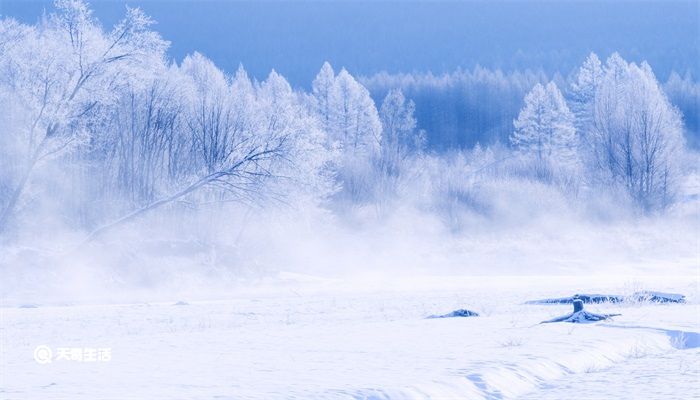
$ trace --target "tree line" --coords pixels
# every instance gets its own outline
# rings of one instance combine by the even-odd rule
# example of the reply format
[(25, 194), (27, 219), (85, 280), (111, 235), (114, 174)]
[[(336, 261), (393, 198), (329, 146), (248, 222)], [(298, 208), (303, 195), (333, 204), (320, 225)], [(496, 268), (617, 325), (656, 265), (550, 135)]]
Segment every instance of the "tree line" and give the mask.
[[(369, 90), (343, 68), (337, 72), (326, 62), (314, 80), (310, 92), (295, 90), (274, 70), (262, 81), (251, 79), (243, 68), (228, 76), (202, 54), (194, 53), (177, 64), (167, 59), (168, 42), (150, 28), (154, 22), (138, 9), (127, 8), (126, 16), (110, 30), (104, 30), (83, 0), (56, 0), (56, 11), (30, 26), (8, 18), (0, 20), (0, 129), (0, 235), (7, 235), (21, 227), (36, 210), (49, 210), (92, 237), (158, 208), (196, 207), (201, 204), (226, 202), (304, 204), (340, 209), (407, 196), (408, 188), (424, 181), (415, 178), (439, 164), (443, 155), (428, 148), (433, 133), (420, 129), (414, 101), (404, 94), (400, 85), (386, 85), (381, 102), (375, 103)], [(479, 171), (518, 160), (518, 173), (543, 182), (566, 182), (567, 187), (617, 186), (643, 210), (660, 210), (672, 203), (680, 175), (677, 153), (683, 149), (681, 113), (670, 102), (648, 64), (635, 65), (614, 54), (603, 65), (593, 53), (581, 68), (565, 95), (560, 91), (561, 79), (549, 82), (541, 75), (525, 74), (506, 81), (491, 98), (492, 115), (484, 117), (509, 126), (508, 146), (469, 150), (473, 169)], [(503, 83), (503, 76), (479, 70), (468, 79)], [(445, 107), (455, 107), (474, 94), (454, 92)], [(514, 122), (506, 111), (515, 105), (522, 110)], [(468, 180), (467, 172), (458, 169), (451, 173)], [(454, 121), (454, 129), (464, 129), (460, 122)], [(681, 80), (673, 87), (685, 88)]]

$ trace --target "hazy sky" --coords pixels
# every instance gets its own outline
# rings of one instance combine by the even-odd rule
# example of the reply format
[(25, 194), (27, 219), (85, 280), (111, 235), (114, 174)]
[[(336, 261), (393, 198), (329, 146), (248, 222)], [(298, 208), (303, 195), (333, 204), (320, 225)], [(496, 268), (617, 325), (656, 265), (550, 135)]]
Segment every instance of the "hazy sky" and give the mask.
[[(172, 44), (170, 53), (177, 62), (186, 54), (197, 50), (214, 60), (217, 65), (232, 73), (241, 62), (253, 76), (263, 79), (273, 67), (297, 86), (307, 86), (325, 59), (337, 67), (344, 66), (357, 75), (367, 75), (384, 70), (391, 72), (432, 71), (437, 73), (480, 65), (507, 69), (527, 67), (569, 73), (592, 49), (604, 57), (616, 49), (629, 60), (648, 59), (662, 80), (673, 69), (700, 76), (700, 1), (652, 1), (576, 2), (572, 1), (450, 2), (427, 1), (419, 2), (378, 1), (331, 2), (214, 1), (133, 0), (129, 1), (92, 1), (96, 16), (107, 26), (111, 26), (123, 14), (124, 4), (140, 7), (158, 22), (155, 28)], [(0, 14), (33, 23), (44, 9), (51, 10), (51, 0), (0, 0)]]

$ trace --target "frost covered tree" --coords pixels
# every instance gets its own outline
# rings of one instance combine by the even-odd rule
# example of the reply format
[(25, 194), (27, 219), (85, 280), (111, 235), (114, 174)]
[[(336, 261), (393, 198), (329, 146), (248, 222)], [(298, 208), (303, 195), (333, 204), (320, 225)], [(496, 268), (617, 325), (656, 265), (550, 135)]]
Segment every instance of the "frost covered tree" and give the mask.
[(603, 184), (622, 186), (634, 201), (645, 210), (649, 211), (667, 206), (673, 199), (677, 187), (680, 171), (679, 159), (684, 145), (681, 114), (669, 101), (656, 79), (650, 66), (645, 62), (640, 65), (626, 63), (617, 53), (607, 59), (603, 81), (595, 96), (593, 117), (592, 142), (594, 153), (595, 179)]
[(107, 194), (114, 198), (122, 198), (131, 206), (151, 201), (168, 188), (168, 181), (177, 179), (190, 166), (185, 163), (191, 142), (183, 134), (183, 107), (180, 100), (183, 96), (180, 81), (174, 71), (165, 70), (161, 76), (143, 87), (128, 87), (123, 90), (117, 103), (112, 109), (103, 134), (93, 138), (89, 152), (84, 155), (94, 176), (102, 176), (99, 192)]
[(603, 77), (603, 68), (600, 60), (594, 52), (590, 54), (579, 69), (571, 86), (570, 93), (569, 92), (571, 108), (575, 118), (575, 126), (582, 143), (586, 143), (586, 133), (591, 130), (593, 119), (593, 104), (596, 93), (602, 83)]
[(695, 79), (688, 70), (682, 77), (674, 71), (670, 75), (667, 81), (664, 85), (664, 90), (672, 104), (678, 107), (682, 114), (688, 141), (690, 147), (700, 148), (700, 82)]
[(373, 163), (379, 154), (382, 138), (382, 126), (376, 106), (367, 89), (358, 82), (344, 68), (334, 77), (331, 64), (325, 63), (313, 83), (313, 101), (318, 119), (330, 142), (331, 146), (337, 150), (338, 156), (335, 165), (336, 175), (343, 187), (343, 194), (353, 201), (365, 200), (372, 190), (372, 181), (374, 177)]
[(214, 64), (199, 53), (194, 53), (183, 60), (180, 68), (182, 73), (188, 78), (190, 91), (185, 98), (189, 100), (186, 116), (186, 122), (190, 132), (194, 154), (197, 162), (207, 173), (211, 173), (227, 163), (234, 154), (236, 145), (243, 138), (233, 136), (241, 133), (233, 130), (233, 112), (229, 86), (226, 76)]
[(364, 201), (373, 195), (375, 172), (373, 166), (374, 159), (378, 154), (381, 142), (381, 124), (376, 107), (368, 91), (351, 76), (344, 68), (336, 78), (336, 82), (338, 93), (338, 102), (336, 106), (336, 126), (329, 133), (330, 139), (337, 143), (341, 156), (341, 166), (338, 175), (343, 185), (344, 194), (353, 202)]
[(576, 162), (576, 133), (573, 123), (574, 119), (556, 85), (552, 81), (545, 86), (537, 83), (525, 97), (525, 104), (514, 124), (515, 129), (511, 137), (511, 144), (521, 153), (527, 157), (534, 158), (540, 166), (550, 162), (555, 167), (573, 167)]
[(400, 89), (395, 89), (390, 91), (384, 99), (380, 111), (380, 117), (382, 124), (381, 157), (382, 170), (389, 175), (398, 175), (401, 163), (412, 154), (421, 150), (423, 146), (423, 135), (416, 131), (417, 122), (414, 116), (415, 106), (412, 100), (407, 101)]
[(417, 121), (414, 116), (415, 106), (413, 102), (406, 99), (400, 89), (395, 89), (390, 91), (384, 99), (379, 113), (382, 126), (381, 150), (374, 161), (374, 191), (381, 210), (382, 201), (391, 199), (397, 194), (400, 184), (408, 178), (407, 172), (411, 171), (411, 165), (415, 163), (419, 154), (423, 149), (425, 140), (423, 132), (416, 130)]
[(326, 61), (312, 83), (312, 93), (315, 100), (316, 109), (324, 131), (329, 132), (332, 128), (338, 113), (338, 87), (336, 84), (336, 78), (332, 66)]
[(374, 154), (379, 148), (381, 141), (381, 123), (379, 119), (378, 112), (368, 90), (353, 78), (344, 68), (336, 78), (336, 82), (338, 93), (338, 102), (336, 106), (337, 117), (337, 131), (332, 133), (338, 136), (342, 151), (346, 154), (354, 156), (365, 156)]
[(323, 128), (343, 153), (349, 156), (364, 156), (372, 154), (378, 150), (381, 140), (381, 124), (376, 106), (370, 95), (369, 91), (352, 77), (344, 68), (335, 76), (332, 67), (326, 61), (312, 84), (315, 108)]
[(522, 100), (536, 83), (545, 83), (550, 80), (542, 71), (520, 70), (505, 72), (497, 69), (492, 70), (477, 66), (471, 70), (463, 70), (437, 75), (432, 72), (391, 74), (384, 72), (368, 77), (363, 77), (362, 82), (370, 91), (375, 99), (382, 99), (393, 89), (401, 89), (405, 96), (415, 102), (416, 107), (415, 116), (426, 133), (428, 146), (434, 150), (441, 151), (454, 147), (465, 148), (474, 146), (478, 141), (484, 146), (499, 141), (506, 142), (513, 130), (513, 121), (522, 106)]
[(126, 16), (109, 32), (104, 32), (85, 3), (79, 0), (58, 0), (55, 4), (57, 11), (34, 26), (18, 26), (10, 20), (2, 20), (1, 39), (4, 54), (0, 59), (0, 91), (4, 96), (13, 98), (21, 115), (8, 132), (17, 163), (18, 175), (12, 179), (10, 193), (0, 206), (0, 231), (6, 229), (19, 203), (34, 170), (43, 161), (63, 154), (88, 140), (86, 126), (99, 118), (98, 112), (102, 107), (113, 103), (120, 87), (149, 75), (149, 65), (161, 62), (167, 45), (158, 34), (149, 30), (152, 21), (138, 9), (127, 8)]
[(322, 200), (332, 192), (334, 188), (332, 177), (328, 172), (328, 165), (332, 155), (328, 141), (318, 122), (305, 106), (299, 94), (294, 92), (288, 82), (280, 75), (273, 70), (265, 81), (261, 83), (258, 89), (259, 115), (261, 119), (261, 127), (267, 136), (284, 138), (282, 149), (284, 156), (276, 159), (265, 167), (274, 172), (272, 194), (284, 193), (288, 202), (298, 200), (297, 205), (302, 202), (313, 203)]
[[(331, 147), (316, 117), (302, 100), (303, 94), (293, 91), (285, 79), (273, 71), (263, 83), (252, 82), (241, 66), (234, 76), (227, 76), (209, 60), (197, 53), (185, 58), (180, 65), (169, 64), (164, 54), (168, 44), (148, 28), (152, 22), (140, 10), (127, 8), (126, 17), (109, 32), (103, 31), (84, 1), (61, 0), (56, 2), (57, 11), (31, 27), (7, 18), (0, 21), (0, 99), (7, 105), (0, 115), (0, 126), (6, 133), (0, 136), (0, 231), (5, 230), (13, 216), (32, 199), (55, 202), (65, 216), (81, 228), (94, 229), (91, 237), (160, 207), (177, 207), (185, 202), (190, 208), (202, 203), (260, 199), (268, 195), (288, 201), (292, 196), (315, 201), (325, 196), (335, 188), (327, 167)], [(54, 201), (43, 194), (59, 191)]]
[(239, 69), (232, 82), (210, 61), (199, 54), (185, 59), (179, 70), (185, 91), (183, 118), (185, 128), (182, 133), (189, 141), (189, 145), (179, 157), (187, 166), (177, 179), (172, 180), (165, 191), (126, 215), (102, 226), (91, 234), (92, 238), (113, 227), (134, 219), (145, 213), (186, 198), (195, 203), (199, 200), (230, 201), (254, 201), (266, 197), (285, 197), (291, 194), (303, 196), (307, 200), (326, 195), (332, 186), (324, 170), (329, 157), (324, 136), (305, 106), (283, 77), (273, 71), (266, 80), (256, 86), (250, 82), (244, 70)]

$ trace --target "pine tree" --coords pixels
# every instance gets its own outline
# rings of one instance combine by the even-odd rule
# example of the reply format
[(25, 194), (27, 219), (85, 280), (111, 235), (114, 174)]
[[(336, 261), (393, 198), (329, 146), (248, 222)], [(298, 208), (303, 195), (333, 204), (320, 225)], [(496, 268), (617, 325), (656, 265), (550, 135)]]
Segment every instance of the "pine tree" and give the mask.
[(552, 129), (551, 133), (552, 147), (554, 151), (553, 157), (560, 166), (568, 168), (574, 168), (577, 162), (577, 141), (576, 130), (574, 126), (575, 117), (570, 111), (558, 87), (551, 81), (546, 87), (547, 96), (551, 105), (551, 119)]
[(334, 112), (333, 108), (338, 100), (337, 86), (335, 80), (335, 74), (331, 65), (326, 61), (312, 83), (312, 93), (315, 100), (316, 109), (324, 131), (329, 132), (333, 124)]
[(571, 86), (570, 97), (571, 110), (575, 117), (575, 125), (577, 132), (582, 139), (582, 142), (585, 142), (586, 133), (591, 129), (593, 114), (593, 106), (596, 92), (602, 83), (603, 75), (603, 68), (600, 60), (595, 53), (590, 53), (579, 70), (574, 81)]
[(616, 84), (620, 84), (625, 77), (628, 71), (629, 65), (619, 54), (620, 53), (614, 52), (607, 60), (604, 69), (605, 75), (608, 80), (612, 80)]
[(340, 155), (334, 161), (333, 166), (338, 180), (342, 183), (345, 196), (354, 202), (368, 198), (372, 190), (370, 181), (374, 173), (373, 164), (379, 154), (382, 138), (382, 127), (378, 112), (368, 90), (353, 78), (347, 70), (343, 69), (335, 76), (331, 65), (325, 62), (313, 83), (312, 103), (316, 116), (331, 146)]
[(525, 104), (514, 124), (515, 130), (511, 137), (511, 143), (524, 155), (535, 158), (539, 162), (552, 162), (559, 166), (571, 166), (575, 161), (576, 154), (575, 149), (576, 142), (575, 129), (573, 125), (573, 116), (569, 110), (559, 90), (554, 83), (551, 82), (545, 87), (537, 83), (525, 98)]
[(332, 67), (326, 62), (313, 82), (313, 98), (317, 115), (323, 129), (329, 137), (343, 153), (351, 157), (372, 155), (378, 150), (381, 139), (381, 124), (377, 110), (368, 90), (353, 78), (344, 68), (335, 77)]
[(337, 119), (337, 129), (342, 151), (348, 155), (355, 156), (365, 156), (375, 154), (379, 147), (381, 140), (381, 124), (376, 107), (367, 89), (356, 81), (346, 70), (342, 69), (336, 78), (339, 101), (335, 108)]

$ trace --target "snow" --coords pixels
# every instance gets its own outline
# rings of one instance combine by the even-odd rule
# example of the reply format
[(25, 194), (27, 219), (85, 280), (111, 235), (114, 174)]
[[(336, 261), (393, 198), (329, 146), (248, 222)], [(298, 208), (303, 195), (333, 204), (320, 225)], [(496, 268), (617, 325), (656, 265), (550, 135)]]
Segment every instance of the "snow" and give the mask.
[[(572, 393), (577, 393), (577, 399), (582, 400), (609, 398), (652, 399), (697, 398), (700, 386), (700, 350), (696, 349), (672, 352), (627, 359), (625, 363), (614, 368), (610, 368), (578, 375), (576, 379), (556, 381), (542, 389), (519, 398), (525, 400), (546, 400), (567, 398)], [(625, 382), (624, 386), (619, 384)], [(630, 382), (631, 377), (635, 378)]]
[[(0, 392), (5, 399), (74, 399), (119, 398), (178, 399), (377, 398), (419, 399), (426, 398), (567, 398), (573, 389), (579, 398), (619, 398), (631, 393), (672, 394), (680, 398), (693, 398), (700, 389), (698, 357), (700, 332), (697, 276), (634, 277), (635, 287), (686, 294), (687, 304), (586, 304), (590, 312), (623, 314), (608, 321), (583, 325), (562, 323), (538, 324), (542, 321), (570, 311), (572, 305), (532, 305), (523, 303), (532, 298), (560, 296), (582, 291), (621, 292), (630, 287), (630, 277), (587, 278), (577, 277), (417, 277), (367, 284), (339, 279), (331, 280), (283, 273), (286, 284), (277, 290), (235, 292), (219, 300), (185, 299), (154, 303), (56, 306), (42, 303), (36, 308), (23, 308), (6, 301), (0, 311), (2, 322)], [(111, 362), (91, 362), (57, 360), (43, 366), (34, 361), (33, 351), (38, 346), (111, 348)], [(427, 315), (448, 313), (463, 307), (480, 313), (480, 317), (425, 319)]]
[[(459, 399), (697, 397), (699, 392), (700, 306), (700, 155), (696, 132), (698, 84), (690, 75), (660, 83), (641, 50), (630, 63), (614, 52), (603, 65), (593, 52), (578, 73), (567, 68), (546, 74), (530, 68), (536, 54), (518, 52), (524, 63), (514, 70), (428, 71), (360, 79), (361, 70), (325, 53), (312, 58), (336, 61), (338, 73), (326, 62), (310, 87), (293, 85), (273, 69), (264, 80), (250, 76), (242, 66), (233, 75), (199, 52), (171, 60), (167, 39), (151, 29), (154, 22), (137, 8), (127, 8), (125, 18), (107, 31), (84, 0), (61, 0), (30, 24), (0, 17), (0, 288), (0, 399), (390, 399), (455, 398)], [(576, 293), (611, 293), (604, 300), (566, 297)]]

